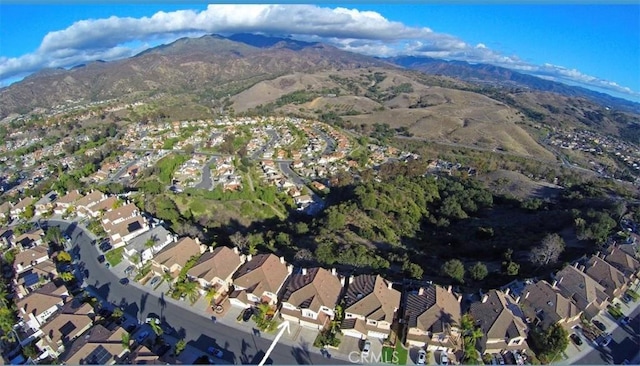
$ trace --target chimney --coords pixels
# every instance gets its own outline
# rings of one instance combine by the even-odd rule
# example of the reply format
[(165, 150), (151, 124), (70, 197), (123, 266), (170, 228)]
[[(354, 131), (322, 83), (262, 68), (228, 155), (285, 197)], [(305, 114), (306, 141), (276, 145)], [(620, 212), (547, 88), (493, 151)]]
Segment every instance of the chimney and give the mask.
[(337, 276), (337, 272), (335, 268), (333, 268), (331, 269), (331, 273), (333, 276)]
[(213, 252), (214, 250), (214, 246), (212, 245), (208, 247), (209, 251), (209, 252)]
[(200, 250), (200, 254), (201, 254), (207, 251), (207, 246), (205, 245), (201, 245), (199, 246)]
[(463, 298), (463, 296), (461, 295), (457, 295), (457, 299), (458, 303), (462, 303), (461, 302)]
[(302, 275), (307, 275), (308, 271), (307, 272), (307, 268), (302, 268)]
[(573, 268), (578, 268), (579, 264), (578, 262), (575, 262), (573, 266), (575, 267)]
[(252, 255), (250, 254), (248, 254), (246, 258), (247, 263), (248, 262), (252, 260)]
[(452, 285), (449, 285), (447, 289), (448, 294), (449, 293), (452, 293)]
[(201, 243), (198, 237), (194, 237), (196, 238), (194, 239), (197, 244), (200, 245)]
[(418, 291), (418, 295), (421, 296), (424, 294), (424, 288), (422, 287), (420, 287)]
[(345, 277), (340, 277), (340, 282), (342, 287), (344, 287), (345, 283)]
[(387, 285), (388, 289), (392, 289), (393, 282), (389, 281), (388, 280)]
[(584, 272), (585, 268), (585, 267), (584, 265), (580, 265), (578, 268), (579, 271)]
[(510, 288), (506, 288), (505, 292), (504, 290), (505, 296), (509, 295), (510, 291)]
[(280, 263), (284, 264), (285, 263), (285, 259), (284, 256), (282, 256), (278, 259), (280, 259)]
[[(557, 288), (558, 281), (556, 280), (554, 280), (552, 284), (552, 288), (555, 289)], [(528, 293), (527, 294), (528, 296)]]
[(354, 276), (349, 276), (349, 284), (352, 284), (354, 281)]
[[(527, 291), (525, 295), (525, 299), (527, 299), (529, 297), (530, 293), (530, 291)], [(555, 280), (554, 283), (555, 285)]]
[(485, 294), (482, 299), (482, 303), (486, 303), (486, 302), (488, 299), (488, 294)]
[[(293, 270), (293, 264), (292, 266), (291, 264), (287, 266), (287, 270), (289, 274), (292, 274)], [(304, 274), (306, 274), (305, 272)]]
[(237, 247), (235, 247), (234, 246), (233, 251), (237, 256), (239, 253), (239, 251)]
[(595, 255), (596, 257), (600, 258), (600, 256), (601, 252), (599, 251), (597, 251)]

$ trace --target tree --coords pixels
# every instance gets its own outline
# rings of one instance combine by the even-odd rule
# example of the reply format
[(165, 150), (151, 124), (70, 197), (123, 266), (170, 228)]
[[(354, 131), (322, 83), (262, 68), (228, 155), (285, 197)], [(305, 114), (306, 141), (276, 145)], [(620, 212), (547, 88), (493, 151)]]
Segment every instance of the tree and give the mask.
[(218, 293), (217, 289), (213, 287), (209, 287), (206, 292), (205, 297), (209, 302), (210, 303), (218, 294)]
[(546, 329), (534, 328), (529, 331), (528, 341), (533, 350), (542, 363), (548, 363), (553, 361), (557, 355), (565, 350), (569, 342), (568, 338), (569, 334), (563, 327), (556, 323), (555, 323)]
[(461, 283), (464, 283), (464, 277), (465, 271), (463, 263), (459, 260), (453, 259), (444, 263), (442, 267), (441, 266), (441, 271), (446, 275), (456, 280)]
[(418, 279), (422, 279), (424, 271), (421, 266), (415, 263), (407, 261), (404, 261), (403, 266), (403, 271), (408, 274), (411, 278)]
[(62, 241), (62, 233), (60, 228), (56, 226), (52, 226), (47, 228), (44, 238), (46, 241), (53, 242), (56, 244), (60, 244)]
[(63, 272), (59, 275), (62, 280), (66, 282), (70, 282), (74, 280), (75, 278), (75, 276), (70, 272)]
[(123, 310), (118, 307), (115, 307), (112, 313), (111, 317), (115, 319), (120, 319), (124, 314)]
[(192, 303), (198, 300), (199, 294), (198, 287), (198, 283), (194, 281), (188, 281), (180, 282), (176, 285), (176, 291), (182, 294), (189, 299)]
[(154, 333), (158, 336), (160, 336), (162, 333), (163, 335), (163, 330), (159, 324), (158, 325), (155, 321), (151, 321), (148, 323)]
[(475, 280), (483, 280), (488, 274), (488, 270), (486, 266), (486, 265), (481, 262), (477, 262), (471, 267), (469, 272), (470, 272), (471, 277)]
[(130, 335), (128, 332), (123, 332), (121, 338), (122, 347), (128, 350), (130, 349)]
[(65, 251), (62, 251), (58, 253), (57, 257), (56, 257), (58, 262), (63, 262), (67, 263), (71, 262), (72, 258), (70, 254), (69, 253)]
[(247, 248), (249, 243), (249, 239), (237, 230), (234, 234), (229, 237), (230, 241), (236, 246), (241, 253), (245, 253), (244, 252)]
[(539, 245), (531, 250), (530, 257), (531, 262), (537, 265), (541, 266), (557, 262), (558, 258), (564, 250), (565, 244), (562, 238), (557, 234), (547, 234)]
[(13, 327), (17, 322), (15, 314), (13, 310), (7, 307), (0, 307), (0, 329), (3, 334), (2, 339), (9, 340), (14, 340)]
[(35, 213), (35, 207), (32, 205), (30, 205), (25, 208), (25, 210), (19, 215), (23, 218), (28, 220), (34, 217)]
[(520, 265), (515, 262), (511, 261), (507, 263), (506, 269), (506, 273), (511, 276), (515, 276), (519, 273)]
[(176, 356), (180, 354), (186, 347), (186, 341), (183, 339), (181, 339), (177, 341), (175, 345), (175, 354)]

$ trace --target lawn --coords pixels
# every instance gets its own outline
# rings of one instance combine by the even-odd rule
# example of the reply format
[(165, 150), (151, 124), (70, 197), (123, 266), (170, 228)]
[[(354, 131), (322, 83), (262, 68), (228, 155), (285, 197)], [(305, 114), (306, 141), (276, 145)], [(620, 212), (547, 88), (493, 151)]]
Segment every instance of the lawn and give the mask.
[(631, 289), (630, 289), (625, 293), (627, 294), (632, 298), (634, 302), (638, 300), (640, 297), (640, 295), (638, 293)]
[(618, 319), (624, 316), (624, 315), (621, 311), (621, 310), (614, 306), (610, 306), (608, 309), (608, 311), (612, 316), (613, 318)]
[(402, 344), (398, 343), (395, 348), (384, 346), (382, 350), (382, 357), (381, 362), (399, 365), (406, 365), (408, 357), (408, 350)]
[(105, 256), (111, 267), (118, 265), (123, 259), (123, 253), (124, 247), (120, 247), (112, 250), (106, 253)]

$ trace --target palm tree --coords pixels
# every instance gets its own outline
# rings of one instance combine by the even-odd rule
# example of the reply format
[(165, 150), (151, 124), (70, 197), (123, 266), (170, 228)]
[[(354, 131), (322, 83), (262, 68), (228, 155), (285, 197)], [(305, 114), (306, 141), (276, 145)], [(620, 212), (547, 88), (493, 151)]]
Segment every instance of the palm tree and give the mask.
[(193, 303), (198, 300), (199, 296), (198, 286), (197, 282), (193, 281), (186, 281), (184, 282), (180, 282), (180, 283), (176, 285), (176, 290), (180, 292), (185, 296), (189, 298), (189, 300)]
[(118, 307), (116, 307), (113, 311), (111, 316), (115, 319), (117, 319), (121, 318), (124, 314), (123, 310)]
[(4, 284), (5, 283), (0, 283), (0, 303), (1, 303), (3, 307), (7, 307), (10, 302), (8, 299), (8, 292)]
[(74, 280), (75, 278), (75, 277), (72, 273), (68, 272), (63, 272), (59, 275), (62, 280), (66, 282), (70, 282)]
[(214, 298), (218, 295), (218, 293), (217, 289), (213, 287), (209, 287), (208, 289), (207, 287), (207, 293), (206, 291), (205, 297), (209, 302), (210, 303), (212, 302)]
[(128, 350), (130, 349), (130, 334), (126, 332), (124, 332), (123, 334), (122, 332), (121, 340), (123, 347), (124, 348)]
[(174, 280), (172, 276), (169, 272), (163, 272), (162, 276), (161, 276), (163, 280), (167, 282), (171, 288), (171, 286), (173, 281)]
[(155, 322), (155, 321), (151, 321), (147, 324), (149, 324), (153, 332), (158, 336), (160, 336), (162, 333), (163, 335), (163, 330), (160, 326), (160, 325)]

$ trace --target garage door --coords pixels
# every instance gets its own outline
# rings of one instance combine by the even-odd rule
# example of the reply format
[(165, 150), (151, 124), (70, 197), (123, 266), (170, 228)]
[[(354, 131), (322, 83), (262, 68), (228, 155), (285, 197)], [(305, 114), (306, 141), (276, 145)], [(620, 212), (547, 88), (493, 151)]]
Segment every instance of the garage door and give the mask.
[(363, 339), (363, 334), (355, 330), (342, 330), (342, 333), (346, 336), (354, 337), (359, 339)]

